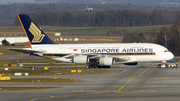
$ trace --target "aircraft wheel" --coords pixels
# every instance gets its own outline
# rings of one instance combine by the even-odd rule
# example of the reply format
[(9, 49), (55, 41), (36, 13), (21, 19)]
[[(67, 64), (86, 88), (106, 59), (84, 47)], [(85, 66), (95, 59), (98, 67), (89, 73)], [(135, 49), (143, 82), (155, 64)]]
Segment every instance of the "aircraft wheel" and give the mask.
[(110, 66), (103, 66), (103, 68), (110, 68)]
[(97, 65), (95, 65), (95, 68), (99, 68), (99, 66)]
[(98, 65), (93, 65), (95, 64), (91, 65), (93, 69), (94, 68), (98, 68)]
[(98, 68), (102, 68), (104, 67), (99, 65)]
[(87, 69), (91, 67), (89, 66), (88, 64), (86, 67)]
[(158, 68), (161, 68), (161, 64), (160, 65), (159, 63)]

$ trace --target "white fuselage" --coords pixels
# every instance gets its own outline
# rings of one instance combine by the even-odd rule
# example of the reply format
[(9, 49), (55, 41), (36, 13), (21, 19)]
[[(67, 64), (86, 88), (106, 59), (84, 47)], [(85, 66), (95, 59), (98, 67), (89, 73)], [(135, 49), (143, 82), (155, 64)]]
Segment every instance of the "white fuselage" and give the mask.
[(9, 44), (22, 43), (29, 42), (28, 38), (26, 37), (0, 37), (0, 45), (2, 45), (2, 41), (5, 40), (9, 42)]
[[(116, 63), (116, 64), (121, 63), (140, 62), (145, 62), (164, 61), (169, 60), (173, 58), (174, 56), (170, 51), (169, 53), (168, 49), (160, 45), (148, 43), (109, 43), (107, 44), (57, 44), (36, 45), (31, 45), (32, 49), (39, 50), (43, 51), (44, 52), (40, 55), (44, 56), (48, 54), (51, 54), (51, 56), (47, 56), (46, 58), (54, 59), (54, 60), (66, 62), (71, 62), (72, 59), (61, 56), (54, 56), (52, 55), (61, 54), (65, 54), (70, 56), (77, 55), (92, 55), (108, 57), (112, 57), (121, 59), (125, 59), (128, 61), (121, 61)], [(39, 55), (41, 54), (36, 54)]]

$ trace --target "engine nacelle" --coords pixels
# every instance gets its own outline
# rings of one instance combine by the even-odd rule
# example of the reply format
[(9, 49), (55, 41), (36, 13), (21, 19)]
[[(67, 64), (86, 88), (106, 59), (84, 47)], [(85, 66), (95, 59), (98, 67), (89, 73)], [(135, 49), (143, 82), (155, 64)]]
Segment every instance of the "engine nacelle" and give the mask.
[(135, 63), (124, 63), (124, 65), (138, 65), (138, 62), (133, 62)]
[(73, 57), (73, 63), (81, 63), (79, 64), (89, 63), (89, 57), (85, 55), (80, 55), (82, 56), (77, 56)]
[(114, 58), (112, 57), (103, 57), (99, 59), (99, 64), (101, 65), (110, 66), (114, 64), (115, 62)]

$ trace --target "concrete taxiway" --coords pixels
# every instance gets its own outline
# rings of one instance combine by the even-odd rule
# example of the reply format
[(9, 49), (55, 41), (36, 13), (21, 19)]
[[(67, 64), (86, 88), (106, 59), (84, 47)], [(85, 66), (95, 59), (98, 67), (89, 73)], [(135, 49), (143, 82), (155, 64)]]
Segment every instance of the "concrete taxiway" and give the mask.
[(41, 84), (45, 87), (58, 87), (53, 89), (29, 90), (6, 91), (0, 91), (0, 99), (3, 101), (10, 101), (14, 100), (21, 101), (86, 101), (125, 101), (139, 101), (144, 100), (148, 101), (157, 100), (161, 100), (165, 101), (174, 100), (176, 101), (180, 99), (180, 68), (157, 68), (157, 63), (153, 64), (148, 63), (144, 63), (137, 66), (129, 66), (119, 65), (121, 66), (110, 68), (114, 70), (109, 73), (104, 74), (82, 75), (70, 75), (48, 76), (30, 76), (18, 77), (12, 76), (12, 78), (40, 78), (44, 77), (49, 78), (57, 77), (62, 78), (75, 79), (81, 81), (81, 83), (6, 83), (0, 84), (0, 87), (26, 87), (24, 86), (37, 87), (41, 85)]

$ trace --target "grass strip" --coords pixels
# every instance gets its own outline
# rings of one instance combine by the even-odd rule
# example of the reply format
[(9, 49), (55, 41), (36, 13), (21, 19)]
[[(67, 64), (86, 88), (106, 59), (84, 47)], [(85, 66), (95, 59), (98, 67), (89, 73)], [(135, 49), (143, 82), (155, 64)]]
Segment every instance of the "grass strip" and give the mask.
[(40, 89), (44, 89), (55, 88), (57, 87), (0, 87), (1, 89), (1, 91), (5, 91), (6, 89), (6, 91), (15, 90), (27, 90)]
[(75, 83), (78, 81), (71, 79), (63, 79), (55, 77), (57, 79), (51, 78), (11, 78), (11, 80), (7, 81), (2, 81), (4, 80), (0, 81), (0, 83)]
[[(21, 69), (23, 70), (19, 69), (11, 69), (11, 68), (7, 71), (3, 69), (4, 70), (0, 70), (0, 74), (8, 75), (11, 74), (9, 75), (14, 75), (14, 73), (23, 73), (21, 74), (25, 73), (29, 73), (29, 75), (84, 75), (95, 74), (99, 74), (108, 73), (112, 71), (113, 70), (107, 69), (85, 69), (81, 68), (65, 69), (50, 69), (46, 70), (42, 69), (33, 69), (35, 70), (29, 69)], [(72, 72), (72, 70), (75, 70), (75, 72)], [(78, 71), (81, 70), (81, 72)]]

